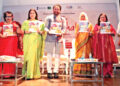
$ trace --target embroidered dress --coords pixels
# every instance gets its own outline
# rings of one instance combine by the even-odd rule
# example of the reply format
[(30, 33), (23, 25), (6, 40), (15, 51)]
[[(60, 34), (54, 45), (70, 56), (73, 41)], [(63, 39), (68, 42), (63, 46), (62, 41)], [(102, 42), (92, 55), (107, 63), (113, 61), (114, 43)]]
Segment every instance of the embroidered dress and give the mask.
[[(118, 61), (117, 55), (116, 54), (114, 42), (112, 37), (111, 34), (105, 34), (97, 33), (98, 31), (98, 27), (100, 27), (96, 24), (94, 28), (93, 44), (93, 57), (97, 58), (100, 62), (104, 62), (103, 69), (103, 75), (105, 76), (107, 74), (112, 75), (112, 70), (113, 72), (112, 67), (113, 63), (117, 63)], [(115, 30), (111, 24), (110, 27), (110, 31), (114, 33), (115, 34), (116, 33)]]

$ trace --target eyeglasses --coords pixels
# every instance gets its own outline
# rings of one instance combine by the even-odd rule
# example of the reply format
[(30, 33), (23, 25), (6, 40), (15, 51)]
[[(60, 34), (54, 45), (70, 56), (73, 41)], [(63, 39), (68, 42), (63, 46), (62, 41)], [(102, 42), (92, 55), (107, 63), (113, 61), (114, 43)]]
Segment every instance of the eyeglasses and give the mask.
[(105, 17), (99, 17), (102, 18), (107, 18)]
[(11, 18), (13, 16), (6, 16), (6, 18)]

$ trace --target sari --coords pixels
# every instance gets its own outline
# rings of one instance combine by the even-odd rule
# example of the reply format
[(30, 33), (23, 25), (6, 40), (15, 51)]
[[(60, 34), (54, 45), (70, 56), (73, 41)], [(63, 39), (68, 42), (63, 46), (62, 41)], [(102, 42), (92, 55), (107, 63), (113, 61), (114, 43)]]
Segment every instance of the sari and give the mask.
[[(24, 75), (26, 74), (28, 79), (39, 78), (41, 77), (39, 63), (43, 56), (44, 46), (44, 44), (46, 36), (45, 34), (41, 34), (43, 35), (36, 33), (38, 32), (34, 32), (29, 34), (24, 34), (23, 41), (23, 45), (24, 59), (24, 63), (22, 73)], [(27, 20), (23, 22), (22, 26), (22, 30), (27, 31), (29, 30), (29, 22), (31, 21)], [(37, 20), (34, 20), (40, 22), (41, 24), (39, 28), (39, 30), (43, 31), (45, 26), (45, 25), (44, 23)]]
[[(91, 44), (92, 40), (90, 35), (89, 34), (91, 33), (85, 32), (81, 32), (77, 33), (79, 30), (79, 26), (80, 25), (76, 24), (76, 31), (75, 32), (76, 36), (75, 43), (76, 55), (75, 59), (78, 60), (76, 59), (83, 58), (83, 56), (85, 60), (85, 58), (89, 58), (91, 54)], [(89, 64), (75, 64), (74, 67), (74, 71), (77, 73), (89, 73), (90, 75), (91, 69), (91, 65)], [(89, 32), (91, 32), (92, 34), (93, 27), (90, 23), (88, 26)]]

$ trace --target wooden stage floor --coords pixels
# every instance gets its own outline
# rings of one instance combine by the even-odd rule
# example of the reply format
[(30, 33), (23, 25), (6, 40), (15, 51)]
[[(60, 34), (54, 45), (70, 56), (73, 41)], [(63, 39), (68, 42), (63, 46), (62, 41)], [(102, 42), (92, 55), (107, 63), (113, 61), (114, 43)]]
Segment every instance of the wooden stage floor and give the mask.
[[(41, 75), (43, 76), (39, 79), (33, 80), (22, 80), (18, 81), (18, 85), (16, 86), (71, 86), (71, 85), (69, 81), (69, 75), (61, 75), (60, 74), (59, 79), (47, 79), (47, 75)], [(110, 78), (104, 78), (104, 86), (120, 86), (120, 74), (119, 76)], [(77, 83), (73, 83), (73, 86), (101, 86), (101, 85), (100, 81), (98, 84), (98, 82), (96, 83), (88, 82), (90, 83), (86, 82), (82, 83), (84, 82), (80, 83), (82, 82), (75, 82)], [(0, 82), (0, 86), (14, 86), (14, 82), (4, 82), (2, 85)], [(86, 79), (90, 79), (92, 78), (88, 78)]]

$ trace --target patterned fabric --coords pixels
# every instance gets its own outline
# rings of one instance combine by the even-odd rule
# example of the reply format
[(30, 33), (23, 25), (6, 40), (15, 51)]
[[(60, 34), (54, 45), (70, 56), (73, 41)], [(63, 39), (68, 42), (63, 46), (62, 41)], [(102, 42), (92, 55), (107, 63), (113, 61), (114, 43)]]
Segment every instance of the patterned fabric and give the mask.
[[(62, 45), (58, 42), (61, 37), (62, 36), (58, 36), (54, 34), (47, 34), (47, 36), (45, 44), (45, 52), (50, 53), (54, 53), (50, 51), (53, 51), (54, 46), (55, 48), (55, 51), (57, 51), (56, 54), (59, 54), (60, 52), (60, 48), (61, 46), (58, 45)], [(51, 28), (52, 21), (53, 22), (57, 22), (55, 18), (57, 17), (54, 15), (49, 15), (51, 16), (47, 16), (45, 20), (45, 26), (49, 31)], [(57, 23), (61, 23), (61, 30), (64, 31), (65, 31), (66, 27), (66, 22), (65, 18), (61, 17), (61, 21)], [(52, 46), (50, 47), (48, 47), (49, 42)], [(59, 46), (59, 47), (55, 47), (57, 46)], [(55, 42), (56, 42), (56, 43), (55, 44)], [(49, 46), (50, 46), (50, 45), (49, 44)]]
[[(98, 29), (98, 25), (95, 25), (94, 29), (93, 44), (93, 55), (94, 57), (100, 59), (98, 60), (103, 62), (110, 63), (117, 63), (118, 61), (116, 53), (115, 48), (114, 42), (112, 36), (109, 34), (103, 34), (97, 33)], [(112, 25), (111, 26), (111, 32), (113, 32), (115, 34), (116, 33)]]
[[(15, 56), (16, 57), (17, 52), (17, 48), (18, 40), (17, 36), (9, 36), (6, 38), (1, 38), (0, 36), (0, 57), (2, 55)], [(15, 72), (15, 64), (8, 63), (4, 63), (6, 64), (3, 64), (3, 73), (6, 74), (14, 74)], [(1, 28), (2, 26), (2, 30), (1, 32), (3, 35), (3, 28), (4, 22), (1, 22), (0, 25)], [(14, 26), (14, 22), (12, 23), (13, 27), (13, 31), (16, 32), (16, 27)], [(0, 64), (0, 74), (2, 69), (2, 64)]]
[[(85, 32), (79, 32), (76, 37), (75, 45), (76, 47), (76, 59), (77, 59), (83, 56), (83, 53), (85, 58), (89, 58), (89, 55), (91, 51), (91, 36), (90, 38), (89, 33)], [(91, 31), (92, 30), (92, 26), (93, 25), (89, 24), (88, 29), (89, 27)], [(77, 28), (79, 28), (78, 24), (76, 27)]]
[[(98, 25), (96, 24), (94, 28), (93, 44), (93, 56), (96, 58), (100, 61), (105, 63), (103, 66), (103, 71), (104, 77), (107, 73), (111, 75), (112, 73), (112, 67), (113, 63), (117, 63), (118, 61), (118, 59), (116, 53), (114, 42), (112, 36), (109, 34), (102, 34), (98, 33)], [(113, 31), (114, 35), (116, 33), (115, 30), (112, 25), (110, 25), (111, 29), (110, 29), (112, 33)]]
[[(89, 35), (89, 33), (83, 32), (79, 33), (78, 33), (76, 37), (75, 43), (76, 51), (76, 57), (75, 58), (76, 60), (83, 57), (85, 58), (89, 58), (90, 55), (92, 51), (91, 48), (92, 39), (91, 38)], [(80, 65), (82, 64), (77, 64), (75, 65), (74, 66), (74, 71), (84, 72), (85, 73), (86, 71), (86, 74), (88, 70), (89, 72), (91, 68), (89, 67), (91, 67), (88, 63), (87, 65), (85, 64)], [(90, 23), (89, 26), (88, 26), (91, 31), (92, 31), (92, 26)], [(78, 24), (76, 27), (77, 28), (79, 28)]]
[[(39, 63), (40, 59), (42, 59), (44, 48), (44, 41), (46, 36), (44, 35), (46, 34), (42, 35), (37, 33), (38, 32), (34, 32), (29, 34), (24, 34), (23, 43), (24, 59), (23, 71), (22, 72), (24, 76), (26, 69), (27, 71), (27, 78), (32, 78), (30, 79), (35, 78), (40, 78), (40, 72)], [(22, 26), (22, 30), (26, 31), (29, 30), (29, 22), (31, 21), (27, 20), (23, 22)], [(39, 28), (39, 30), (42, 30), (40, 31), (44, 30), (44, 25), (45, 27), (44, 23), (37, 20), (34, 21), (37, 21), (41, 24)]]
[[(76, 24), (75, 32), (76, 36), (75, 44), (76, 52), (76, 57), (75, 58), (76, 60), (80, 58), (85, 58), (83, 59), (88, 58), (89, 58), (91, 54), (91, 50), (92, 52), (91, 48), (91, 44), (92, 40), (90, 34), (91, 33), (92, 33), (93, 28), (92, 24), (88, 23), (88, 27), (86, 28), (88, 28), (88, 32), (79, 32), (80, 28), (80, 25), (78, 24)], [(90, 73), (91, 71), (91, 65), (89, 64), (75, 64), (74, 67), (74, 72), (77, 73), (75, 72), (80, 73)], [(86, 13), (82, 12), (80, 15), (79, 20), (82, 21), (88, 21), (88, 18)], [(85, 20), (81, 20), (82, 16), (86, 17), (83, 19)]]

